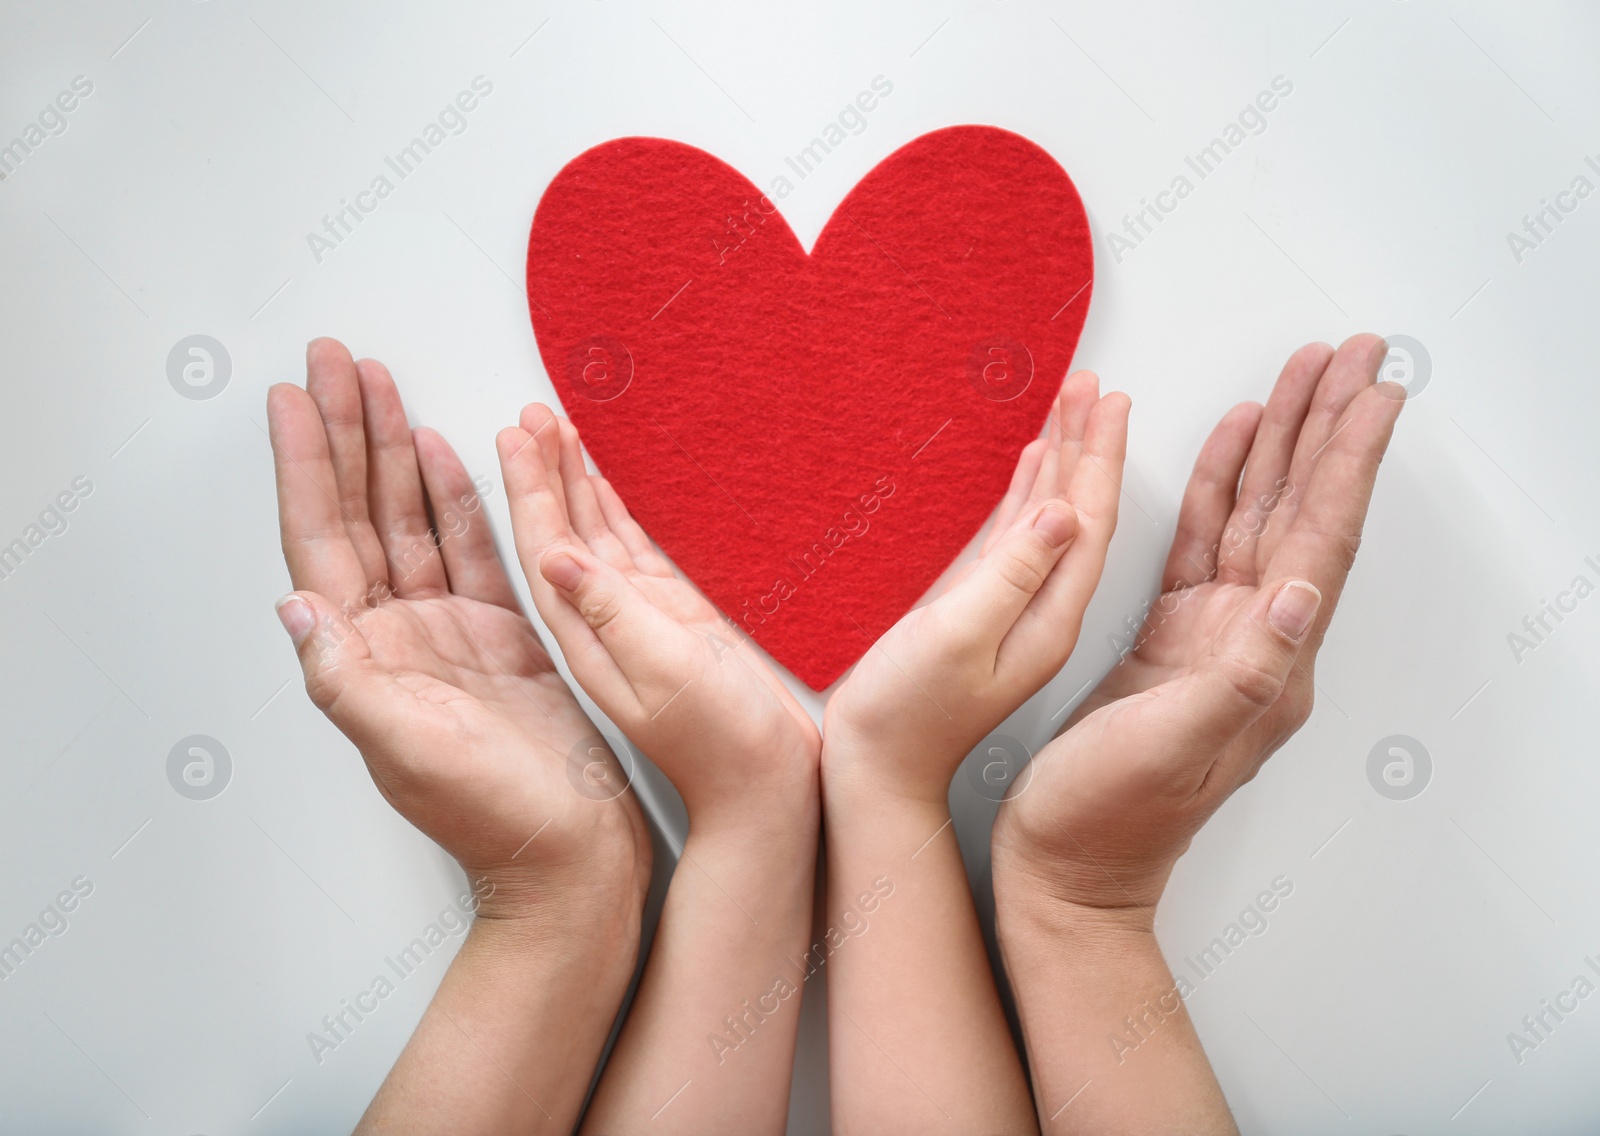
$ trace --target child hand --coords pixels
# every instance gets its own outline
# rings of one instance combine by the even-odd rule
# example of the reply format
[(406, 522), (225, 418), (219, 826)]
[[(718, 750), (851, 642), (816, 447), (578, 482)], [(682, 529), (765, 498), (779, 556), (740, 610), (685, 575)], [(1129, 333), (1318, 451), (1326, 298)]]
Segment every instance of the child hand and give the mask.
[(907, 614), (865, 654), (829, 701), (825, 719), (825, 776), (831, 793), (848, 785), (942, 805), (955, 769), (974, 745), (1061, 668), (1075, 643), (1084, 610), (1098, 582), (1116, 523), (1130, 402), (1121, 392), (1099, 397), (1097, 376), (1082, 370), (1065, 380), (1046, 438), (1026, 446), (979, 559), (936, 600)]
[(821, 740), (807, 713), (703, 595), (673, 572), (605, 480), (586, 472), (575, 427), (535, 403), (498, 440), (520, 558), (540, 611), (559, 642), (576, 679), (620, 728), (646, 752), (680, 791), (691, 825), (669, 888), (644, 974), (585, 1119), (585, 1131), (681, 1133), (783, 1131), (801, 1001), (793, 959), (802, 953), (811, 920), (820, 806), (817, 766)]
[(586, 472), (576, 429), (541, 404), (525, 407), (519, 426), (500, 431), (497, 442), (511, 505), (518, 553), (539, 610), (559, 643), (576, 679), (627, 736), (639, 744), (678, 789), (693, 820), (728, 811), (745, 811), (753, 799), (774, 801), (813, 796), (820, 739), (813, 722), (783, 684), (731, 630), (731, 625), (693, 585), (676, 575), (604, 479)]
[(999, 1001), (948, 809), (949, 779), (973, 745), (1060, 669), (1073, 645), (1085, 606), (1097, 583), (1116, 519), (1129, 405), (1125, 395), (1099, 396), (1096, 376), (1084, 371), (1067, 378), (1046, 438), (1025, 448), (981, 556), (941, 597), (903, 617), (856, 665), (826, 706), (823, 765), (829, 917), (845, 922), (865, 895), (893, 895), (893, 914), (827, 952), (832, 1110), (837, 1131), (1035, 1132), (1029, 1089)]

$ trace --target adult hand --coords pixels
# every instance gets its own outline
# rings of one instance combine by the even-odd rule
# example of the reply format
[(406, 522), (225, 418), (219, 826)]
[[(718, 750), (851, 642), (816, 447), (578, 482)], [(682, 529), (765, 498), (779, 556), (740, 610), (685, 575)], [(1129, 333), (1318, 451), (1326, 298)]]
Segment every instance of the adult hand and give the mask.
[(1312, 703), (1314, 660), (1354, 557), (1374, 481), (1404, 395), (1397, 386), (1373, 384), (1386, 347), (1373, 336), (1356, 336), (1337, 350), (1313, 344), (1292, 356), (1265, 407), (1244, 403), (1225, 416), (1202, 450), (1186, 492), (1162, 590), (1135, 645), (1017, 780), (993, 827), (993, 857), (998, 936), (1021, 1020), (1042, 1127), (1056, 1132), (1237, 1134), (1227, 1104), (1185, 1010), (1186, 979), (1173, 980), (1153, 933), (1154, 908), (1175, 863), (1201, 825), (1306, 719)]
[(561, 879), (615, 878), (641, 897), (649, 882), (649, 841), (631, 792), (604, 803), (578, 793), (568, 777), (569, 760), (599, 743), (597, 731), (564, 683), (520, 608), (497, 556), (476, 490), (452, 448), (433, 430), (410, 430), (394, 381), (381, 363), (353, 360), (342, 344), (321, 338), (308, 346), (306, 389), (280, 383), (269, 391), (269, 419), (276, 469), (282, 543), (295, 591), (279, 603), (279, 614), (296, 644), (311, 699), (360, 750), (378, 790), (399, 812), (448, 851), (474, 880), (486, 880), (483, 915), (522, 915), (555, 875)]
[(1202, 449), (1185, 494), (1162, 588), (1133, 649), (1070, 717), (1064, 733), (1041, 751), (1002, 808), (993, 833), (997, 876), (1014, 870), (1036, 881), (1051, 897), (1092, 908), (1127, 911), (1137, 922), (1147, 923), (1173, 865), (1204, 821), (1304, 723), (1312, 707), (1314, 662), (1357, 550), (1377, 471), (1403, 403), (1403, 387), (1374, 381), (1387, 347), (1380, 338), (1360, 334), (1337, 349), (1312, 343), (1290, 357), (1266, 405), (1241, 404), (1223, 418)]
[(586, 793), (568, 770), (590, 767), (605, 745), (556, 671), (520, 608), (497, 557), (477, 493), (451, 448), (431, 430), (410, 431), (394, 383), (380, 363), (354, 362), (341, 343), (321, 338), (307, 347), (307, 389), (281, 383), (268, 393), (283, 546), (295, 590), (277, 609), (297, 648), (311, 698), (359, 748), (379, 791), (409, 820), (453, 855), (472, 879), (479, 914), (416, 1030), (358, 1126), (357, 1132), (478, 1133), (571, 1132), (634, 965), (652, 851), (633, 795)]

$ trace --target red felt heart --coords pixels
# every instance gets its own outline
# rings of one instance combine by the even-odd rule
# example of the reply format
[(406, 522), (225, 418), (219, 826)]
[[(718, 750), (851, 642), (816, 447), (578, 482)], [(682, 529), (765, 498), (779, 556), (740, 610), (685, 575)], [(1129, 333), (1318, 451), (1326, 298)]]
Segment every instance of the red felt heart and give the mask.
[(1092, 245), (1085, 212), (1069, 175), (1038, 145), (992, 126), (959, 126), (924, 135), (887, 157), (847, 195), (807, 256), (773, 201), (723, 161), (668, 139), (624, 138), (589, 149), (560, 170), (540, 201), (530, 235), (526, 285), (542, 361), (594, 461), (654, 540), (721, 610), (814, 690), (830, 684), (922, 595), (980, 528), (1004, 491), (1020, 449), (1040, 433), (1079, 338), (1092, 289)]

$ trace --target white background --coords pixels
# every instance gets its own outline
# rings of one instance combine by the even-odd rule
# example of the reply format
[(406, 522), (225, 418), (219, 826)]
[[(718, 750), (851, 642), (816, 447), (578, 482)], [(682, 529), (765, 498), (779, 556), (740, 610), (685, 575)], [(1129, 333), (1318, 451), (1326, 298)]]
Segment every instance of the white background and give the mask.
[[(1246, 1133), (1580, 1133), (1600, 1127), (1600, 999), (1589, 999), (1518, 1065), (1506, 1035), (1600, 956), (1595, 698), (1600, 598), (1590, 598), (1519, 662), (1506, 637), (1600, 557), (1595, 311), (1600, 199), (1586, 199), (1519, 264), (1505, 237), (1600, 156), (1600, 14), (1590, 5), (985, 3), (630, 4), (20, 3), (0, 9), (0, 144), (81, 74), (95, 85), (68, 123), (0, 184), (0, 541), (8, 542), (79, 475), (94, 491), (0, 589), (0, 941), (20, 932), (73, 877), (88, 875), (95, 892), (0, 989), (0, 1128), (26, 1132), (295, 1133), (348, 1131), (400, 1049), (446, 964), (438, 954), (319, 1066), (304, 1037), (444, 907), (461, 882), (454, 865), (381, 802), (353, 750), (307, 702), (271, 603), (289, 587), (277, 545), (264, 390), (300, 375), (306, 339), (330, 333), (393, 367), (414, 421), (437, 426), (496, 487), (489, 502), (503, 546), (508, 533), (491, 438), (530, 398), (550, 399), (518, 282), (533, 207), (554, 172), (585, 147), (622, 134), (659, 134), (708, 148), (763, 186), (878, 74), (895, 90), (781, 207), (808, 247), (841, 197), (874, 163), (924, 131), (963, 121), (1004, 125), (1044, 145), (1075, 177), (1094, 225), (1100, 278), (1077, 360), (1134, 397), (1124, 525), (1076, 658), (1007, 730), (1036, 747), (1063, 705), (1113, 659), (1108, 637), (1151, 596), (1187, 469), (1212, 422), (1236, 400), (1262, 397), (1293, 347), (1366, 329), (1424, 343), (1432, 378), (1400, 421), (1351, 584), (1321, 662), (1314, 719), (1205, 829), (1172, 880), (1158, 929), (1174, 962), (1206, 945), (1277, 875), (1295, 891), (1188, 1003)], [(479, 74), (494, 92), (344, 243), (317, 263), (304, 238)], [(1295, 87), (1253, 136), (1118, 264), (1106, 239), (1279, 74)], [(235, 762), (230, 785), (215, 800), (185, 800), (165, 777), (168, 748), (191, 733), (219, 738)], [(1385, 800), (1367, 781), (1367, 751), (1391, 733), (1418, 738), (1433, 756), (1432, 782), (1415, 800)], [(211, 400), (180, 398), (165, 374), (169, 349), (195, 332), (217, 337), (232, 357), (232, 381)], [(822, 1032), (809, 1013), (790, 1131), (825, 1132)], [(952, 792), (981, 894), (989, 811), (962, 773)]]

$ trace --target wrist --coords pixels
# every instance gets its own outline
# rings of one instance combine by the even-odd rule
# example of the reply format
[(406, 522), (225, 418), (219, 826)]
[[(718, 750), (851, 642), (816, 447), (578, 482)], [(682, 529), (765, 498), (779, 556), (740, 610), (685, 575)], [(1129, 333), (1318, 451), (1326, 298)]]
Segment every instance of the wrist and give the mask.
[(532, 887), (521, 881), (506, 884), (492, 876), (478, 877), (472, 891), (478, 902), (469, 935), (479, 951), (496, 956), (519, 959), (572, 949), (589, 950), (594, 942), (636, 943), (641, 932), (643, 900), (648, 884), (648, 868), (642, 886), (632, 881), (584, 884), (545, 880)]
[(836, 742), (825, 740), (820, 763), (820, 778), (824, 802), (830, 815), (856, 810), (874, 811), (887, 807), (911, 810), (946, 809), (954, 767), (930, 754), (908, 755), (898, 752), (902, 747), (852, 740)]
[(1154, 976), (1170, 975), (1150, 918), (1142, 909), (1089, 907), (1033, 891), (1004, 887), (997, 878), (995, 932), (1004, 967), (1014, 983), (1026, 984), (1045, 975), (1053, 985), (1087, 983), (1099, 987), (1131, 981), (1147, 982)]
[(811, 739), (729, 743), (702, 746), (691, 752), (670, 753), (658, 758), (658, 764), (681, 796), (691, 829), (724, 831), (755, 830), (777, 826), (788, 816), (801, 817), (815, 810), (820, 794), (818, 771), (821, 741), (813, 735)]
[(460, 898), (471, 903), (480, 923), (497, 925), (509, 942), (519, 937), (539, 937), (527, 931), (574, 919), (582, 921), (604, 912), (617, 916), (628, 912), (637, 923), (651, 879), (653, 850), (641, 815), (636, 826), (624, 836), (593, 830), (581, 855), (538, 858), (531, 854), (486, 866), (460, 861), (471, 889)]
[(711, 801), (686, 803), (688, 818), (687, 844), (697, 848), (791, 846), (815, 841), (821, 820), (821, 791), (815, 773), (806, 779), (765, 786), (745, 793), (726, 795)]
[(1002, 888), (1029, 897), (1029, 903), (1043, 910), (1060, 910), (1064, 916), (1077, 914), (1087, 921), (1114, 921), (1122, 924), (1153, 925), (1154, 911), (1183, 847), (1173, 850), (1165, 837), (1135, 828), (1131, 817), (1119, 824), (1114, 816), (1065, 816), (1049, 797), (1020, 796), (1002, 803), (993, 825), (991, 839), (992, 868), (997, 895)]
[(1017, 888), (1003, 881), (997, 873), (995, 881), (997, 932), (1005, 939), (1035, 939), (1052, 943), (1058, 949), (1066, 945), (1078, 952), (1120, 951), (1155, 944), (1152, 907), (1095, 907), (1060, 898), (1039, 889)]
[(1144, 876), (1122, 871), (1115, 877), (1106, 865), (1090, 865), (1087, 871), (1074, 864), (1040, 863), (1037, 859), (1018, 854), (996, 839), (992, 849), (992, 874), (996, 903), (996, 920), (1022, 933), (1037, 934), (1091, 946), (1100, 943), (1130, 943), (1142, 936), (1154, 940), (1154, 914), (1166, 877), (1149, 884)]

